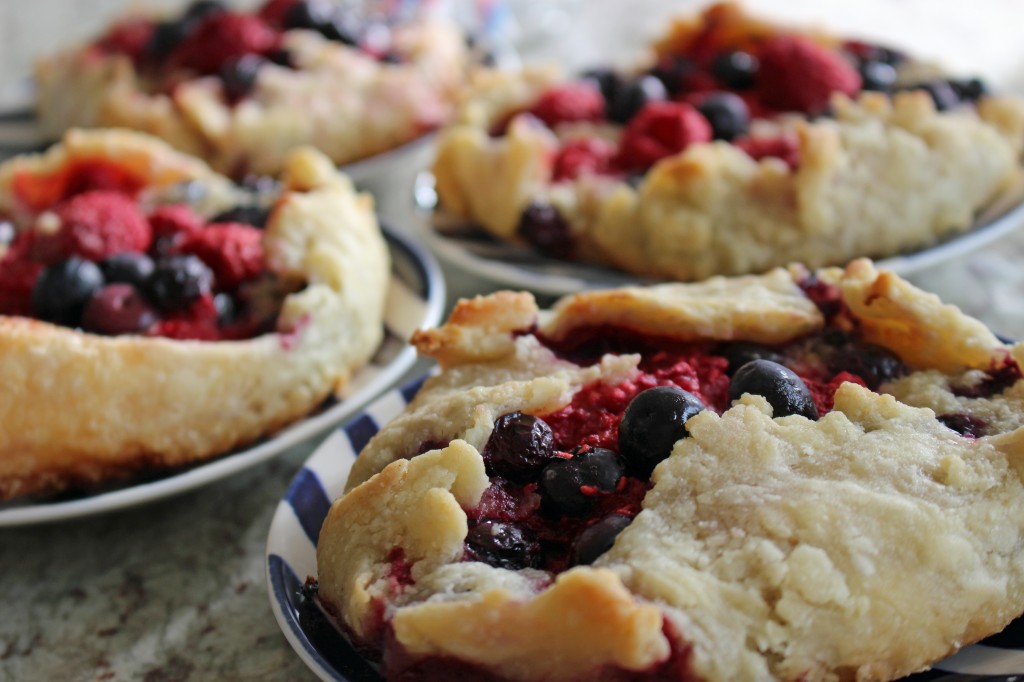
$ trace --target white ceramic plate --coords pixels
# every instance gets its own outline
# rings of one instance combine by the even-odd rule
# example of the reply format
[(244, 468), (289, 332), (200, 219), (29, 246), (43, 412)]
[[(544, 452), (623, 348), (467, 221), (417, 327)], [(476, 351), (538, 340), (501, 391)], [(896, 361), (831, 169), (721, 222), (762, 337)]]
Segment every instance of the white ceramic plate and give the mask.
[[(347, 424), (330, 435), (311, 456), (297, 475), (276, 510), (269, 531), (266, 558), (268, 588), (272, 611), (284, 635), (299, 656), (316, 675), (327, 682), (383, 682), (383, 678), (358, 654), (312, 599), (305, 596), (302, 589), (306, 576), (316, 576), (315, 547), (321, 526), (332, 500), (341, 495), (351, 467), (358, 453), (381, 426), (400, 414), (423, 382), (421, 378), (383, 395)], [(1024, 620), (1023, 616), (1005, 630), (935, 665), (933, 670), (904, 678), (909, 682), (936, 680), (968, 682), (983, 676), (986, 682), (1012, 682), (1024, 673)]]
[(144, 483), (130, 484), (86, 497), (39, 503), (0, 503), (0, 527), (30, 524), (76, 518), (150, 502), (190, 490), (247, 469), (279, 454), (288, 448), (324, 432), (344, 420), (400, 378), (416, 359), (415, 350), (405, 342), (416, 328), (436, 325), (440, 318), (445, 300), (444, 280), (436, 261), (427, 250), (408, 238), (384, 229), (392, 259), (392, 273), (385, 311), (385, 338), (371, 362), (356, 372), (343, 395), (307, 418), (248, 448), (181, 472)]
[[(550, 295), (559, 296), (587, 289), (632, 285), (644, 282), (642, 278), (601, 266), (563, 261), (545, 257), (527, 247), (501, 242), (480, 229), (471, 226), (440, 230), (433, 223), (432, 212), (437, 200), (433, 176), (424, 171), (415, 177), (414, 202), (419, 212), (413, 223), (419, 234), (443, 261), (483, 278), (508, 286)], [(977, 216), (972, 228), (926, 249), (876, 261), (878, 266), (906, 276), (955, 258), (963, 257), (1024, 225), (1024, 177), (1014, 187), (1008, 190)]]

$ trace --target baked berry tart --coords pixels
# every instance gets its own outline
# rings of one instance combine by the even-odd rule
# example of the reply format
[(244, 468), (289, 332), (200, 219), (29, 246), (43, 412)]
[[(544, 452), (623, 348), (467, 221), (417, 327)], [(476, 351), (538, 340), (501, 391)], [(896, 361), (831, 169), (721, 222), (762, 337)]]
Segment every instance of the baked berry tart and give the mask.
[(415, 335), (416, 347), (441, 365), (402, 414), (381, 428), (356, 459), (344, 495), (332, 504), (317, 541), (318, 599), (366, 656), (379, 662), (388, 680), (890, 680), (912, 673), (1003, 627), (1024, 610), (1024, 382), (1021, 378), (1022, 345), (1006, 346), (981, 323), (861, 258), (843, 269), (775, 269), (760, 275), (587, 292), (561, 299), (550, 311), (538, 311), (531, 294), (504, 292), (460, 302), (445, 325)]
[(736, 4), (719, 4), (693, 19), (677, 21), (652, 49), (645, 67), (631, 73), (596, 68), (573, 80), (561, 80), (551, 68), (516, 74), (491, 74), (477, 85), (475, 100), (463, 111), (461, 123), (442, 134), (434, 169), (440, 212), (438, 231), (472, 224), (496, 239), (529, 246), (547, 258), (594, 263), (653, 279), (696, 280), (717, 274), (745, 274), (801, 261), (811, 267), (845, 264), (855, 257), (885, 257), (926, 247), (970, 227), (975, 213), (1020, 179), (1019, 159), (1024, 139), (1024, 101), (991, 94), (979, 79), (950, 79), (935, 67), (883, 46), (773, 24), (751, 17)]
[(460, 29), (436, 19), (392, 24), (362, 18), (345, 5), (329, 0), (270, 0), (253, 12), (231, 11), (220, 1), (196, 0), (181, 15), (161, 18), (134, 16), (120, 20), (94, 41), (40, 61), (36, 70), (38, 119), (43, 132), (54, 139), (70, 127), (126, 127), (157, 135), (179, 149), (205, 159), (215, 170), (233, 176), (280, 173), (291, 148), (308, 143), (341, 165), (399, 147), (447, 121), (471, 58)]
[(383, 312), (391, 261), (367, 195), (359, 195), (324, 155), (309, 149), (296, 150), (287, 159), (281, 184), (256, 183), (250, 188), (237, 187), (202, 163), (151, 137), (124, 131), (72, 131), (45, 154), (15, 158), (0, 165), (0, 428), (0, 500), (88, 487), (140, 473), (158, 472), (212, 458), (265, 436), (313, 411), (371, 357), (383, 337)]

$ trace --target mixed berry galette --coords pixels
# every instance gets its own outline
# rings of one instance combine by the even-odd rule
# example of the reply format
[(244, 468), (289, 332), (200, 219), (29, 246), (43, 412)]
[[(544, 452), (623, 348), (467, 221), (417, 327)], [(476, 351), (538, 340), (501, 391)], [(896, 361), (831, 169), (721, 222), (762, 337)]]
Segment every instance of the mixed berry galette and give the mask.
[(208, 459), (269, 434), (312, 411), (371, 357), (381, 341), (390, 259), (367, 195), (359, 195), (326, 157), (310, 149), (295, 150), (286, 161), (281, 184), (262, 182), (241, 188), (156, 139), (123, 131), (72, 131), (46, 154), (16, 158), (0, 165), (0, 422), (0, 499), (84, 487), (144, 471), (151, 472)]
[(214, 169), (231, 176), (280, 173), (290, 148), (308, 143), (338, 163), (348, 163), (397, 147), (448, 121), (470, 60), (461, 30), (440, 21), (417, 21), (394, 25), (364, 19), (334, 0), (269, 0), (256, 12), (229, 11), (223, 2), (196, 0), (180, 16), (164, 18), (132, 17), (122, 20), (93, 42), (42, 61), (37, 66), (38, 118), (44, 132), (55, 138), (71, 127), (126, 127), (157, 135), (179, 149), (205, 159)]
[(736, 4), (710, 7), (697, 19), (678, 21), (653, 48), (647, 67), (629, 74), (600, 68), (565, 82), (549, 69), (487, 76), (459, 123), (442, 134), (434, 170), (443, 223), (475, 224), (498, 239), (529, 245), (550, 258), (590, 262), (653, 278), (696, 280), (716, 274), (745, 274), (801, 261), (811, 267), (845, 264), (854, 257), (884, 257), (924, 247), (969, 227), (975, 214), (1017, 178), (1024, 137), (1024, 101), (989, 94), (980, 79), (954, 80), (898, 51), (858, 41), (770, 24), (747, 16)]
[(917, 670), (1005, 626), (1024, 610), (1024, 384), (1020, 377), (1024, 345), (1006, 346), (977, 321), (862, 259), (841, 270), (776, 269), (762, 275), (576, 294), (541, 313), (530, 295), (506, 292), (461, 302), (445, 325), (416, 335), (418, 349), (442, 365), (404, 412), (371, 439), (354, 464), (345, 495), (332, 504), (317, 547), (319, 599), (366, 655), (380, 661), (389, 680), (890, 680)]

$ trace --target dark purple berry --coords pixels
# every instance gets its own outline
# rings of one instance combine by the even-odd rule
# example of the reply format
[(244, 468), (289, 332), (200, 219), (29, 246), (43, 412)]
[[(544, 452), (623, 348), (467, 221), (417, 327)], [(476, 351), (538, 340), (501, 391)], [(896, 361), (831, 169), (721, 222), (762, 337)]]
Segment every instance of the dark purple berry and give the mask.
[(712, 93), (704, 99), (695, 107), (707, 119), (711, 126), (714, 139), (730, 141), (747, 133), (750, 120), (749, 110), (743, 99), (732, 93)]
[(275, 49), (266, 53), (265, 56), (268, 61), (279, 66), (290, 68), (295, 68), (291, 53), (284, 49)]
[(647, 75), (625, 84), (608, 104), (607, 113), (609, 120), (621, 124), (627, 124), (647, 103), (666, 100), (668, 96), (664, 83), (656, 77)]
[(746, 52), (740, 51), (729, 51), (715, 57), (711, 66), (711, 73), (731, 90), (745, 90), (753, 88), (759, 68), (759, 63), (756, 57)]
[(954, 108), (960, 104), (960, 100), (955, 91), (947, 81), (932, 81), (911, 86), (905, 89), (914, 89), (923, 90), (929, 94), (933, 101), (937, 111), (944, 111)]
[(977, 438), (985, 435), (987, 424), (983, 419), (970, 415), (958, 413), (944, 414), (937, 417), (938, 421), (947, 427), (965, 437)]
[(265, 207), (250, 205), (240, 205), (222, 212), (214, 216), (210, 219), (210, 223), (229, 223), (229, 222), (246, 224), (255, 227), (264, 228), (269, 217), (270, 209)]
[(32, 296), (33, 310), (36, 318), (64, 326), (75, 327), (79, 325), (85, 306), (92, 296), (104, 286), (104, 278), (101, 269), (94, 263), (75, 256), (47, 267), (40, 275), (34, 286)]
[(625, 410), (619, 426), (618, 442), (620, 453), (625, 459), (631, 472), (640, 477), (648, 478), (657, 464), (669, 456), (675, 443), (689, 434), (685, 426), (687, 420), (707, 408), (699, 397), (675, 386), (659, 386), (643, 391), (633, 398)]
[(469, 558), (487, 563), (492, 566), (514, 570), (535, 566), (539, 558), (540, 546), (528, 531), (512, 524), (490, 520), (480, 522), (469, 531), (465, 543)]
[(219, 75), (223, 85), (225, 96), (230, 103), (234, 104), (246, 97), (255, 86), (260, 70), (268, 61), (262, 57), (254, 54), (248, 54), (225, 62), (220, 68)]
[(557, 516), (581, 516), (589, 510), (598, 495), (613, 492), (624, 473), (624, 466), (618, 454), (606, 448), (587, 448), (577, 452), (569, 459), (556, 459), (549, 463), (541, 473), (539, 489), (544, 509)]
[(857, 346), (844, 348), (838, 351), (830, 363), (833, 370), (837, 372), (845, 370), (862, 378), (870, 389), (875, 390), (882, 384), (898, 378), (906, 374), (907, 368), (898, 356), (886, 348), (871, 344), (864, 344)]
[(751, 342), (738, 341), (727, 344), (718, 351), (728, 362), (728, 375), (732, 375), (742, 366), (753, 360), (764, 359), (783, 364), (783, 356), (767, 346)]
[(133, 285), (141, 289), (146, 286), (155, 269), (155, 265), (152, 259), (145, 254), (130, 252), (123, 252), (109, 257), (99, 264), (107, 283), (125, 283)]
[(573, 250), (573, 241), (568, 224), (555, 207), (549, 204), (533, 203), (524, 210), (517, 228), (517, 234), (528, 243), (543, 254), (562, 259), (571, 257)]
[(808, 387), (794, 372), (782, 365), (771, 361), (762, 359), (749, 362), (738, 369), (732, 378), (729, 389), (729, 401), (738, 400), (743, 394), (748, 393), (763, 396), (773, 408), (773, 417), (780, 417), (797, 414), (813, 420), (818, 419), (818, 411), (812, 395)]
[(624, 84), (622, 76), (613, 70), (606, 68), (596, 68), (584, 72), (581, 77), (582, 80), (591, 80), (598, 88), (604, 97), (606, 102), (611, 102), (618, 94), (621, 90)]
[(189, 34), (195, 25), (194, 21), (187, 18), (183, 18), (178, 20), (161, 22), (157, 23), (146, 47), (145, 54), (147, 59), (154, 62), (160, 62), (170, 54)]
[(887, 92), (891, 91), (895, 85), (897, 78), (897, 73), (895, 68), (890, 64), (880, 61), (867, 60), (860, 64), (858, 70), (862, 80), (862, 86), (864, 90)]
[(169, 311), (183, 310), (203, 295), (212, 292), (213, 272), (198, 257), (191, 255), (179, 255), (169, 257), (157, 263), (149, 285), (149, 292), (153, 300), (162, 310)]
[(95, 333), (109, 335), (132, 334), (142, 332), (152, 326), (158, 319), (158, 313), (134, 285), (123, 283), (114, 283), (106, 286), (95, 294), (86, 305), (82, 317), (82, 327), (86, 330)]
[(501, 476), (518, 483), (525, 483), (535, 478), (554, 455), (554, 437), (550, 428), (542, 419), (516, 411), (502, 416), (495, 420), (493, 432), (485, 445), (482, 453), (489, 475)]
[(629, 517), (619, 514), (612, 514), (586, 528), (578, 537), (573, 545), (572, 560), (572, 565), (588, 565), (612, 548), (616, 537), (633, 521)]
[(986, 94), (988, 90), (986, 84), (980, 78), (973, 78), (961, 80), (949, 80), (948, 83), (960, 101), (975, 102)]
[(664, 85), (669, 95), (676, 95), (685, 90), (687, 80), (697, 69), (696, 65), (686, 57), (670, 56), (660, 60), (651, 71), (651, 75), (659, 79)]

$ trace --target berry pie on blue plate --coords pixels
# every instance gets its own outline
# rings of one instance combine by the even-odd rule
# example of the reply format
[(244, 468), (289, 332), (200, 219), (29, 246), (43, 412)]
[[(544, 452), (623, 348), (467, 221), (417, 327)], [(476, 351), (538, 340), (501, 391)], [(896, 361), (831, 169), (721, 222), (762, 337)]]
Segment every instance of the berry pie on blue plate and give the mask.
[(370, 358), (383, 337), (383, 311), (391, 262), (368, 195), (359, 195), (326, 157), (307, 148), (294, 151), (287, 160), (281, 185), (261, 181), (242, 188), (156, 139), (124, 131), (70, 131), (61, 143), (41, 155), (18, 157), (0, 165), (0, 425), (0, 499), (91, 486), (134, 474), (196, 463), (254, 441), (308, 414)]
[(95, 40), (40, 61), (36, 70), (39, 121), (44, 131), (55, 139), (70, 127), (127, 127), (161, 137), (177, 148), (203, 158), (217, 171), (238, 178), (248, 173), (279, 174), (290, 148), (311, 144), (340, 165), (387, 151), (424, 134), (449, 119), (471, 60), (461, 29), (439, 20), (389, 24), (361, 19), (350, 6), (331, 0), (270, 0), (253, 12), (228, 10), (224, 3), (198, 0), (175, 17), (128, 16)]
[(475, 224), (497, 239), (527, 245), (553, 259), (595, 263), (654, 279), (697, 280), (716, 274), (747, 274), (800, 261), (811, 267), (844, 264), (857, 257), (882, 258), (927, 247), (969, 228), (976, 214), (1019, 178), (1019, 158), (1024, 142), (1024, 100), (992, 95), (978, 79), (951, 79), (935, 68), (892, 49), (812, 31), (776, 25), (749, 16), (736, 4), (719, 4), (692, 19), (677, 21), (652, 49), (645, 68), (630, 73), (596, 68), (573, 80), (562, 80), (550, 70), (482, 74), (460, 123), (443, 132), (434, 169), (439, 203), (438, 230)]
[(460, 302), (445, 325), (416, 334), (415, 345), (442, 366), (405, 410), (371, 439), (353, 466), (346, 494), (334, 502), (321, 529), (317, 551), (320, 602), (367, 656), (380, 662), (387, 679), (402, 680), (891, 680), (924, 668), (961, 647), (998, 631), (1024, 610), (1024, 345), (1006, 346), (979, 322), (862, 259), (841, 270), (776, 269), (762, 275), (580, 293), (540, 312), (529, 294), (505, 292)]

